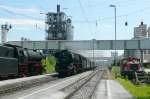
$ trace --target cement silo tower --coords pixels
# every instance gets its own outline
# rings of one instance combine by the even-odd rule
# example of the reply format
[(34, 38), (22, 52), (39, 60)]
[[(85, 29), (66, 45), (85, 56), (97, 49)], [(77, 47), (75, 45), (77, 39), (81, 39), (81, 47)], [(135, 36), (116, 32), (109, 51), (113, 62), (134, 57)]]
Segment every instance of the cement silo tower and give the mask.
[(63, 12), (60, 11), (60, 5), (57, 5), (57, 12), (48, 12), (46, 15), (46, 34), (47, 32), (46, 36), (46, 40), (73, 40), (73, 28), (71, 19)]

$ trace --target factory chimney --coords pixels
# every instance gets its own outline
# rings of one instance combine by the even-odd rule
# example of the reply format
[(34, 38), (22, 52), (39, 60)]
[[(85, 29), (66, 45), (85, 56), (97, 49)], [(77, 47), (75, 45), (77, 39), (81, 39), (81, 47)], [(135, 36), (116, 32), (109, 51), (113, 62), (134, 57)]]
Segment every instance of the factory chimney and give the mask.
[(144, 24), (142, 20), (141, 25), (143, 25)]
[(57, 5), (57, 12), (60, 12), (60, 5)]

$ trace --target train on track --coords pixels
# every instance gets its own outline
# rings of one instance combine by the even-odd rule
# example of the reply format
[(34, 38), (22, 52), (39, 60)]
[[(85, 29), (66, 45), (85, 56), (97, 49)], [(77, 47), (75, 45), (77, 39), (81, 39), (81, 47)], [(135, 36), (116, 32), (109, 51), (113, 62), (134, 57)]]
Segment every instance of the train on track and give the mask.
[(126, 77), (134, 83), (136, 84), (137, 82), (146, 83), (150, 83), (150, 69), (145, 66), (145, 65), (149, 65), (149, 63), (145, 63), (141, 62), (139, 58), (131, 57), (127, 57), (129, 58), (125, 58), (121, 60), (121, 69), (120, 67), (121, 72), (121, 76), (125, 77), (124, 78)]
[[(39, 75), (43, 73), (44, 69), (41, 62), (44, 57), (45, 59), (45, 55), (43, 55), (43, 53), (38, 52), (24, 48), (23, 48), (20, 46), (8, 44), (2, 44), (4, 45), (0, 45), (0, 80), (14, 78), (26, 77), (31, 76)], [(83, 72), (84, 71), (94, 69), (95, 67), (93, 62), (87, 58), (79, 54), (71, 52), (72, 51), (67, 50), (63, 50), (55, 53), (54, 55), (57, 61), (56, 62), (55, 71), (58, 72), (59, 76), (62, 77), (68, 76)]]
[(68, 50), (61, 50), (63, 51), (56, 52), (55, 55), (57, 62), (56, 60), (56, 64), (55, 69), (57, 73), (58, 71), (59, 76), (62, 77), (73, 75), (87, 70), (94, 69), (95, 67), (94, 62), (93, 62), (87, 58), (79, 54), (72, 52)]
[(121, 60), (121, 74), (124, 78), (125, 77), (127, 76), (130, 80), (135, 78), (135, 72), (141, 72), (141, 66), (140, 59), (133, 57), (127, 57), (129, 58), (125, 58)]
[(0, 80), (4, 78), (6, 79), (10, 78), (23, 77), (32, 76), (42, 74), (42, 66), (41, 61), (43, 57), (42, 53), (38, 52), (37, 52), (23, 48), (19, 46), (7, 44), (5, 44), (0, 46)]

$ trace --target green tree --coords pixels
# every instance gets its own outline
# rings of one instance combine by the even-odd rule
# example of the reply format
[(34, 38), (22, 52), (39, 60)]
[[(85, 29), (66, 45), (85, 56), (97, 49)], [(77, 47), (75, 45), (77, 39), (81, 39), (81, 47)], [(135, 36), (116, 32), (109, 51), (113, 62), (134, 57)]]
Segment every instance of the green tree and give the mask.
[(49, 55), (46, 57), (47, 58), (42, 60), (43, 72), (46, 73), (50, 73), (55, 71), (56, 60), (54, 56), (50, 55)]

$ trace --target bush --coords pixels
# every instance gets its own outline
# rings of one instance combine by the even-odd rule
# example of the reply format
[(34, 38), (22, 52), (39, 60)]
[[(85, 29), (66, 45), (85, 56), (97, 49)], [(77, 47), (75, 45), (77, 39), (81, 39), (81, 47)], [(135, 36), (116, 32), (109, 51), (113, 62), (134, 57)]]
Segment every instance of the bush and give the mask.
[(46, 73), (50, 73), (55, 71), (56, 60), (54, 56), (48, 55), (49, 56), (45, 58), (47, 59), (42, 59), (43, 72)]
[(150, 69), (150, 64), (146, 65), (147, 66), (145, 67)]
[(113, 66), (112, 69), (111, 73), (112, 72), (113, 79), (118, 78), (116, 77), (120, 77), (120, 67), (118, 66)]

